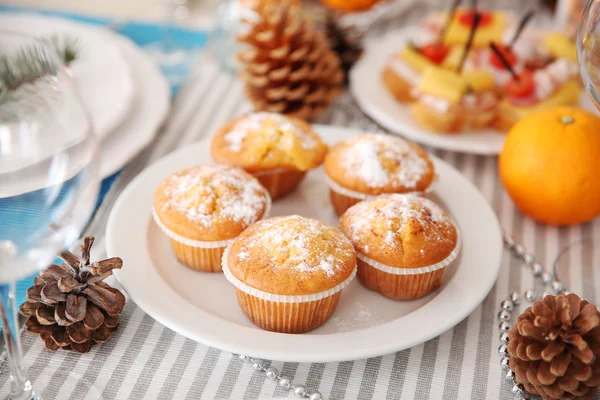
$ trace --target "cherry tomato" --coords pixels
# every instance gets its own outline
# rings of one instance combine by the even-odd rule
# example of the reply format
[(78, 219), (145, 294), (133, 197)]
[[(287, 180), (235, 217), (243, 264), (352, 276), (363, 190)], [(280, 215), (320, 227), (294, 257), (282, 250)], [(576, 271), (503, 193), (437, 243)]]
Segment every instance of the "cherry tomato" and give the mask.
[(440, 64), (446, 57), (449, 51), (449, 47), (442, 44), (430, 44), (420, 48), (420, 53), (425, 57), (435, 64)]
[[(474, 20), (475, 14), (475, 10), (467, 10), (469, 11), (464, 11), (460, 13), (458, 19), (460, 23), (469, 27), (472, 26)], [(479, 22), (479, 27), (482, 27), (491, 24), (493, 20), (493, 13), (489, 11), (480, 10), (476, 11), (480, 14), (481, 18)]]
[(506, 91), (508, 95), (514, 98), (524, 98), (530, 96), (534, 93), (535, 87), (535, 83), (533, 77), (533, 72), (526, 70), (519, 75), (519, 80), (514, 79), (514, 78), (509, 81), (506, 87)]
[[(498, 48), (504, 56), (504, 57), (509, 63), (512, 66), (516, 65), (518, 58), (517, 54), (511, 49), (504, 45), (497, 45)], [(499, 69), (505, 69), (504, 65), (498, 56), (493, 52), (491, 52), (490, 59), (490, 63), (494, 66)]]

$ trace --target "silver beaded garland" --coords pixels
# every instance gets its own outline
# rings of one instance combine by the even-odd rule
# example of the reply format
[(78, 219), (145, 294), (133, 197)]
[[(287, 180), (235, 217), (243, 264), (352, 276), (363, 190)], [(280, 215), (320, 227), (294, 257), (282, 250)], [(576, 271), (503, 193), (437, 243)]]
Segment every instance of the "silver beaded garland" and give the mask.
[(509, 311), (502, 309), (498, 314), (498, 319), (501, 321), (509, 321), (511, 318), (511, 314)]
[(516, 244), (514, 247), (514, 251), (517, 256), (522, 257), (523, 257), (526, 252), (526, 250), (524, 246), (520, 244)]
[(515, 384), (511, 389), (512, 393), (517, 394), (522, 394), (524, 391), (524, 389), (522, 385), (520, 384)]
[(506, 344), (501, 344), (498, 349), (498, 353), (502, 356), (507, 356), (508, 354), (508, 348)]
[(512, 249), (515, 245), (516, 240), (514, 236), (510, 235), (504, 235), (504, 241), (509, 248)]
[(501, 360), (501, 365), (503, 370), (507, 370), (509, 367), (510, 358), (507, 356), (503, 356)]
[(554, 280), (551, 284), (553, 290), (558, 294), (559, 294), (563, 293), (565, 289), (561, 282)]
[(534, 263), (535, 261), (535, 256), (531, 253), (525, 253), (523, 257), (524, 261), (527, 265), (530, 265)]
[(287, 390), (291, 389), (292, 386), (291, 381), (288, 377), (282, 376), (281, 376), (279, 380), (279, 385), (283, 388), (287, 389)]
[(306, 390), (304, 385), (296, 385), (293, 387), (293, 391), (296, 396), (300, 397), (304, 397), (306, 394)]
[(253, 359), (252, 367), (256, 370), (262, 371), (264, 368), (264, 361), (260, 359)]
[(275, 380), (278, 378), (279, 372), (275, 367), (270, 367), (266, 370), (266, 374), (267, 378), (274, 380)]
[(500, 337), (499, 335), (500, 342), (504, 344), (508, 344), (509, 340), (509, 334), (506, 332), (501, 332)]
[(309, 399), (312, 400), (322, 400), (323, 398), (322, 394), (318, 392), (314, 392), (310, 395)]
[(502, 321), (499, 325), (499, 327), (500, 331), (507, 332), (512, 328), (512, 326), (509, 322), (505, 321)]
[(543, 273), (544, 269), (544, 268), (541, 264), (537, 263), (534, 263), (532, 266), (534, 276), (539, 276)]
[(527, 301), (532, 302), (534, 302), (536, 299), (537, 295), (535, 291), (531, 290), (527, 290), (525, 293), (525, 297)]
[(515, 377), (515, 372), (510, 369), (508, 369), (506, 373), (506, 378), (510, 380), (513, 380)]
[(512, 311), (514, 309), (514, 305), (512, 301), (510, 300), (503, 300), (501, 304), (501, 308), (508, 311)]
[(542, 279), (545, 284), (548, 284), (552, 282), (553, 280), (553, 275), (547, 271), (542, 273)]
[(510, 298), (514, 305), (519, 305), (521, 300), (521, 296), (518, 292), (514, 292), (511, 294), (511, 298)]

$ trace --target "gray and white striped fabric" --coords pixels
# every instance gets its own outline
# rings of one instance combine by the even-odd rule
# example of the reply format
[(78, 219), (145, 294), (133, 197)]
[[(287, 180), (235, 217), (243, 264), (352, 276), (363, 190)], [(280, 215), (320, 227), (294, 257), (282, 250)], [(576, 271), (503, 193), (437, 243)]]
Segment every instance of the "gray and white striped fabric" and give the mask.
[[(130, 301), (122, 314), (120, 328), (107, 343), (95, 347), (88, 355), (65, 352), (49, 353), (38, 338), (27, 334), (23, 336), (24, 355), (30, 378), (46, 400), (61, 399), (263, 399), (293, 397), (230, 354), (189, 340), (156, 322)], [(538, 283), (534, 284), (531, 272), (505, 252), (498, 281), (484, 302), (466, 319), (440, 336), (412, 349), (366, 360), (323, 364), (267, 362), (298, 383), (305, 384), (310, 391), (318, 389), (327, 399), (513, 399), (510, 388), (501, 370), (497, 350), (499, 344), (496, 315), (499, 302), (513, 291), (523, 291), (533, 286), (540, 293), (544, 290)], [(550, 266), (562, 247), (583, 237), (600, 234), (600, 219), (585, 225), (561, 229), (541, 225), (521, 215), (514, 207), (497, 178), (496, 158), (452, 153), (429, 149), (433, 153), (452, 164), (476, 184), (493, 207), (503, 227), (535, 253), (539, 260)], [(173, 114), (161, 136), (180, 138), (176, 144), (166, 140), (161, 143), (165, 150), (183, 146), (213, 132), (227, 120), (250, 109), (243, 96), (239, 82), (210, 65), (202, 65), (175, 101)], [(563, 279), (568, 287), (593, 302), (597, 302), (596, 288), (600, 288), (600, 271), (592, 269), (592, 264), (600, 265), (600, 254), (574, 254), (569, 261), (571, 274)], [(327, 115), (322, 122), (363, 128), (371, 126), (354, 106), (349, 96), (345, 96)], [(7, 366), (4, 362), (0, 367), (0, 399), (8, 396), (9, 386)]]

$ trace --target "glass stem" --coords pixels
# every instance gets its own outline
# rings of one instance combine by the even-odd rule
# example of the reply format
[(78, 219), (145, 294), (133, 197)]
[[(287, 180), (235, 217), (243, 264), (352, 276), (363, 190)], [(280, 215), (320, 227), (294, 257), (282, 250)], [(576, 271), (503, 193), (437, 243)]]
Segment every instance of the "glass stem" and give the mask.
[(168, 54), (172, 51), (173, 35), (173, 31), (176, 5), (173, 0), (163, 0), (164, 6), (164, 11), (163, 32), (161, 42), (161, 46), (163, 54)]
[(11, 400), (41, 400), (41, 398), (35, 394), (31, 383), (26, 377), (26, 371), (23, 364), (23, 358), (20, 339), (20, 333), (18, 321), (18, 309), (16, 303), (15, 281), (8, 283), (0, 283), (0, 315), (6, 347), (11, 386), (10, 397)]

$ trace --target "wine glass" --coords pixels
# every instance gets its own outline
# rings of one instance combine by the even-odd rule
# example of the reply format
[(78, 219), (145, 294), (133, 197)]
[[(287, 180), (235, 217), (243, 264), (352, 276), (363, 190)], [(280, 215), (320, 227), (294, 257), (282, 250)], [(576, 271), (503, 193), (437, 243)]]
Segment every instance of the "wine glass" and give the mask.
[[(600, 0), (588, 0), (583, 12), (577, 33), (577, 56), (581, 74), (585, 88), (595, 105), (600, 111)], [(559, 280), (568, 283), (571, 273), (575, 267), (581, 267), (583, 272), (587, 267), (598, 268), (594, 263), (599, 261), (596, 255), (600, 254), (600, 237), (584, 237), (562, 249), (554, 264), (554, 273)], [(573, 266), (570, 261), (575, 259), (579, 260), (582, 265)], [(583, 276), (581, 272), (577, 276)]]
[(97, 147), (88, 116), (79, 98), (68, 69), (64, 67), (57, 50), (49, 42), (15, 33), (0, 31), (0, 222), (0, 313), (7, 351), (11, 385), (10, 398), (14, 400), (40, 399), (27, 378), (22, 359), (15, 288), (15, 281), (29, 275), (52, 262), (59, 250), (67, 247), (78, 238), (93, 209), (98, 194)]

